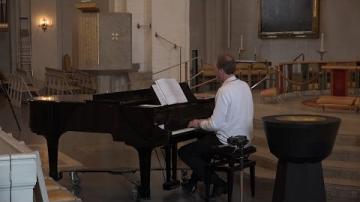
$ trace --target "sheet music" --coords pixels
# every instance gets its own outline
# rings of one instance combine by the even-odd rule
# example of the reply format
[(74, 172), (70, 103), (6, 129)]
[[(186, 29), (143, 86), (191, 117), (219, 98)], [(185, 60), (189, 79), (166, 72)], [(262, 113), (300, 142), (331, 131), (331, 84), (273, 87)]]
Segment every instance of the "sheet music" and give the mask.
[(155, 93), (159, 100), (161, 105), (166, 105), (167, 103), (165, 99), (164, 94), (163, 94), (158, 86), (159, 85), (153, 84), (152, 87)]
[(159, 79), (155, 81), (155, 83), (160, 90), (160, 92), (164, 95), (162, 96), (160, 94), (159, 100), (162, 99), (161, 97), (164, 97), (166, 104), (171, 105), (169, 104), (182, 103), (188, 102), (188, 101), (178, 82), (174, 79), (173, 78), (171, 79)]

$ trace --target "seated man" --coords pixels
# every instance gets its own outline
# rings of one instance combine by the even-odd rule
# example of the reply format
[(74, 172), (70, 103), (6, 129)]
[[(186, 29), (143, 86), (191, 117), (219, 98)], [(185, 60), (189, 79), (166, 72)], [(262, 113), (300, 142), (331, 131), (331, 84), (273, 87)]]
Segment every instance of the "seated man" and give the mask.
[[(191, 178), (188, 182), (183, 184), (184, 191), (191, 192), (196, 191), (197, 181), (205, 179), (206, 167), (209, 165), (211, 148), (214, 146), (222, 144), (227, 144), (227, 139), (232, 136), (246, 136), (249, 141), (253, 125), (253, 103), (251, 91), (247, 83), (236, 78), (234, 74), (235, 68), (235, 62), (233, 57), (227, 53), (218, 57), (216, 75), (218, 79), (222, 84), (218, 90), (215, 99), (215, 107), (212, 116), (206, 119), (195, 119), (189, 122), (188, 127), (200, 128), (206, 131), (211, 131), (211, 133), (207, 133), (207, 135), (203, 136), (196, 141), (179, 148), (179, 157), (193, 170)], [(214, 188), (213, 195), (217, 195), (226, 193), (226, 183), (214, 173), (211, 178), (211, 183), (214, 184)]]

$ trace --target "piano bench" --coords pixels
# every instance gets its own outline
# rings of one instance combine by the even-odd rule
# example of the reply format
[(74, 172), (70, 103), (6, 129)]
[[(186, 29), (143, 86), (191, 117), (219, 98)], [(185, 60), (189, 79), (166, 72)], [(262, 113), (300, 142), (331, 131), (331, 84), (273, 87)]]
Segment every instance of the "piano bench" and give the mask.
[(227, 175), (228, 197), (228, 201), (230, 202), (232, 199), (233, 184), (234, 172), (238, 171), (242, 171), (246, 168), (250, 168), (250, 182), (251, 194), (253, 198), (255, 194), (255, 169), (256, 161), (248, 158), (251, 154), (256, 152), (256, 147), (252, 145), (240, 147), (237, 147), (233, 145), (220, 145), (213, 148), (212, 158), (208, 168), (208, 172), (206, 176), (205, 182), (206, 192), (206, 201), (209, 201), (210, 195), (210, 182), (211, 176), (213, 172), (225, 172)]

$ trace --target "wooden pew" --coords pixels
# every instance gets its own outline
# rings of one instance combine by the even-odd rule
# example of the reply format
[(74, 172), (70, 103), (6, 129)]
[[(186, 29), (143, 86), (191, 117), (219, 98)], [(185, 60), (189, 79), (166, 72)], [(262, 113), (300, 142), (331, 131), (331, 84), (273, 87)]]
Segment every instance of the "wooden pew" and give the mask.
[(320, 96), (316, 101), (317, 105), (318, 105), (323, 109), (321, 110), (325, 111), (325, 108), (329, 107), (330, 108), (347, 109), (354, 110), (352, 109), (356, 110), (356, 108), (355, 104), (357, 99), (356, 97), (344, 96)]

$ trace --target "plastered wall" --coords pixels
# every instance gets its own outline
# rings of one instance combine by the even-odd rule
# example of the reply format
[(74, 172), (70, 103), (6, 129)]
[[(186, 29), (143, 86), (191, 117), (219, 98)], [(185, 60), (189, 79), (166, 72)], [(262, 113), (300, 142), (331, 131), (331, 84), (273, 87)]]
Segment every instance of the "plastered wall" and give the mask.
[[(57, 0), (49, 0), (45, 1), (39, 0), (32, 0), (31, 4), (32, 24), (32, 67), (35, 78), (39, 79), (44, 80), (45, 67), (59, 68), (60, 63), (59, 54), (60, 49), (58, 43), (58, 34), (57, 7)], [(49, 27), (45, 32), (38, 26), (39, 22), (42, 17), (45, 17), (52, 20), (52, 27)]]
[[(190, 38), (189, 21), (189, 0), (178, 1), (158, 0), (152, 0), (152, 31), (157, 33), (165, 38), (169, 41), (176, 44), (181, 47), (181, 62), (189, 59)], [(152, 69), (154, 73), (163, 69), (180, 63), (180, 49), (179, 47), (175, 49), (174, 46), (162, 39), (153, 37), (152, 40)], [(162, 77), (173, 77), (180, 80), (179, 68), (175, 68), (171, 71), (155, 75), (155, 78)]]
[[(133, 63), (140, 63), (142, 71), (158, 71), (166, 67), (177, 64), (180, 60), (179, 51), (153, 36), (156, 32), (182, 47), (182, 61), (189, 59), (191, 49), (198, 49), (206, 62), (214, 63), (218, 54), (225, 51), (230, 52), (237, 56), (237, 51), (240, 46), (240, 35), (243, 35), (245, 49), (239, 58), (244, 59), (254, 59), (255, 47), (257, 59), (265, 59), (275, 62), (290, 61), (301, 53), (305, 53), (305, 60), (319, 60), (319, 55), (316, 51), (320, 48), (320, 39), (277, 39), (263, 40), (258, 37), (258, 0), (231, 0), (231, 47), (227, 49), (227, 0), (198, 0), (194, 1), (142, 0), (119, 0), (107, 1), (97, 1), (102, 13), (110, 9), (129, 12), (133, 14)], [(74, 7), (75, 2), (71, 0), (50, 0), (46, 1), (36, 0), (31, 0), (33, 54), (32, 61), (32, 66), (35, 76), (41, 79), (44, 75), (43, 68), (49, 66), (56, 68), (61, 68), (61, 59), (64, 53), (70, 53), (75, 58), (73, 46), (76, 40), (73, 22), (69, 22), (78, 11)], [(325, 34), (324, 45), (326, 52), (323, 60), (360, 60), (360, 26), (357, 25), (360, 18), (360, 1), (356, 0), (339, 1), (335, 0), (321, 0), (320, 11), (320, 32)], [(10, 61), (7, 45), (9, 38), (5, 35), (0, 35), (2, 69), (10, 71)], [(42, 15), (47, 15), (52, 18), (54, 26), (44, 32), (37, 26), (38, 18)], [(178, 72), (174, 71), (169, 75), (160, 73), (157, 77), (178, 77)], [(137, 29), (136, 24), (147, 25), (151, 23), (152, 29), (146, 28)], [(15, 62), (11, 65), (16, 66)]]
[[(190, 30), (191, 36), (191, 46), (200, 50), (206, 61), (210, 63), (214, 62), (213, 58), (218, 54), (224, 51), (232, 53), (238, 58), (238, 49), (240, 46), (240, 36), (243, 35), (244, 51), (240, 54), (240, 59), (255, 59), (256, 52), (256, 59), (266, 59), (274, 62), (291, 61), (300, 53), (304, 53), (306, 60), (310, 61), (319, 60), (320, 56), (317, 52), (320, 48), (320, 39), (260, 39), (258, 36), (258, 24), (259, 20), (258, 11), (258, 6), (259, 0), (231, 0), (231, 46), (228, 50), (226, 43), (227, 39), (227, 0), (220, 2), (216, 0), (200, 1), (192, 1)], [(360, 60), (360, 28), (358, 21), (360, 18), (360, 1), (356, 0), (336, 1), (338, 0), (320, 0), (320, 33), (324, 33), (324, 47), (327, 52), (324, 56), (324, 60)], [(200, 36), (204, 36), (206, 39), (199, 42)], [(201, 20), (192, 16), (200, 16)]]

